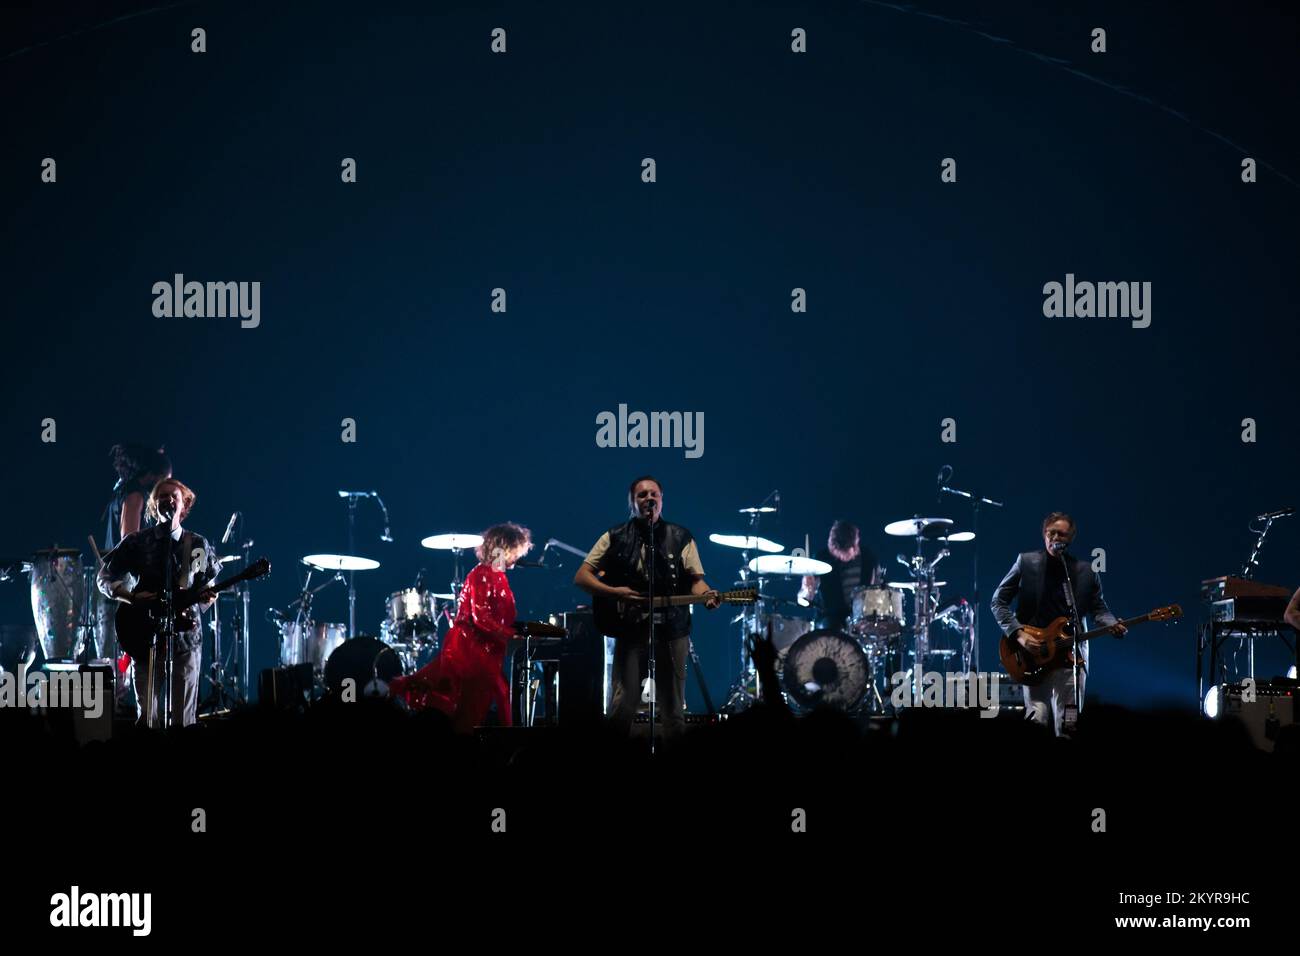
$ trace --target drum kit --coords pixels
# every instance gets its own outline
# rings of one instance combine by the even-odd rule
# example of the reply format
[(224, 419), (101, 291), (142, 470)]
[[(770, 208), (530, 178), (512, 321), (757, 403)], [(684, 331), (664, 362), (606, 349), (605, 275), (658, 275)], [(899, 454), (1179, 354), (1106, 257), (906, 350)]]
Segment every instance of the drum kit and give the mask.
[[(355, 590), (351, 578), (356, 572), (378, 570), (381, 562), (357, 555), (322, 553), (305, 555), (300, 562), (308, 569), (299, 597), (284, 609), (269, 609), (266, 616), (279, 628), (279, 666), (310, 665), (317, 688), (325, 691), (357, 669), (349, 665), (363, 662), (366, 679), (386, 682), (396, 675), (410, 673), (439, 653), (446, 630), (454, 619), (463, 583), (462, 560), (464, 552), (478, 547), (484, 539), (478, 534), (453, 533), (428, 536), (421, 543), (427, 549), (452, 552), (455, 573), (447, 592), (433, 591), (423, 585), (423, 568), (412, 586), (390, 593), (385, 603), (386, 613), (378, 628), (378, 637), (351, 633), (347, 624), (314, 621), (312, 605), (317, 593), (336, 583), (348, 583), (350, 616), (355, 616)], [(328, 575), (322, 583), (313, 586), (313, 576), (319, 573)]]
[[(723, 712), (736, 713), (749, 707), (761, 694), (760, 679), (750, 655), (748, 636), (770, 634), (777, 657), (777, 677), (783, 697), (797, 714), (821, 707), (870, 716), (890, 714), (891, 675), (903, 674), (917, 694), (923, 673), (957, 667), (968, 673), (976, 650), (974, 606), (963, 597), (943, 598), (946, 581), (935, 580), (937, 565), (951, 554), (949, 544), (974, 541), (974, 532), (954, 531), (952, 519), (916, 516), (887, 524), (885, 534), (915, 540), (915, 554), (897, 559), (908, 569), (909, 580), (857, 586), (846, 597), (852, 611), (845, 621), (815, 621), (809, 604), (801, 597), (794, 601), (770, 593), (780, 579), (820, 578), (833, 570), (830, 563), (807, 556), (807, 547), (790, 551), (757, 533), (761, 515), (777, 510), (765, 504), (739, 511), (750, 516), (750, 534), (710, 534), (710, 542), (741, 551), (742, 563), (737, 586), (758, 588), (759, 601), (732, 620), (739, 628), (740, 676), (731, 688)], [(884, 580), (883, 568), (878, 568), (875, 579)]]

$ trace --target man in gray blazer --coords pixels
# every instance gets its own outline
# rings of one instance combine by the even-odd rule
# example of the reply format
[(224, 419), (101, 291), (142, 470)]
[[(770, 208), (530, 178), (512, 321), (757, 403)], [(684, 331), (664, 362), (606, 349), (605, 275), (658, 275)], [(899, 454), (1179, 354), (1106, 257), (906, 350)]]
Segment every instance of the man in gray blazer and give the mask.
[[(1022, 629), (1026, 626), (1045, 627), (1058, 617), (1072, 618), (1072, 599), (1086, 627), (1107, 626), (1118, 622), (1104, 601), (1100, 579), (1087, 561), (1074, 558), (1067, 550), (1077, 531), (1075, 520), (1064, 512), (1052, 512), (1043, 521), (1044, 549), (1020, 554), (996, 590), (991, 603), (993, 614), (1006, 636), (1032, 652), (1040, 646), (1039, 640)], [(1066, 725), (1066, 708), (1073, 708), (1076, 713), (1082, 706), (1089, 647), (1087, 641), (1081, 645), (1077, 706), (1072, 667), (1060, 667), (1048, 672), (1040, 684), (1024, 687), (1026, 718), (1046, 725), (1050, 711), (1055, 732), (1059, 735), (1073, 729)], [(1121, 638), (1127, 630), (1120, 624), (1114, 635)], [(1066, 588), (1067, 572), (1072, 588)], [(1017, 602), (1015, 611), (1010, 607), (1013, 600)]]

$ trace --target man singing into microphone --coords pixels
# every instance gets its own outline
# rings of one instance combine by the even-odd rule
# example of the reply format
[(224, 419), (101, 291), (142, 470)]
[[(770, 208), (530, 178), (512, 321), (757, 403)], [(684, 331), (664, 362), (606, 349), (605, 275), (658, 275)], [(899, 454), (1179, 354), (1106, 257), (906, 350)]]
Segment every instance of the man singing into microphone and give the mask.
[[(610, 715), (615, 724), (629, 734), (636, 715), (643, 677), (647, 674), (650, 624), (645, 601), (649, 583), (646, 568), (647, 543), (653, 535), (654, 596), (707, 595), (705, 605), (711, 610), (720, 605), (719, 595), (707, 585), (696, 545), (689, 529), (661, 520), (663, 493), (661, 482), (649, 475), (634, 480), (629, 488), (630, 520), (603, 533), (576, 572), (574, 584), (593, 596), (598, 626), (615, 640), (612, 681), (613, 689)], [(656, 678), (656, 708), (661, 716), (664, 739), (678, 735), (685, 727), (685, 681), (691, 623), (689, 606), (659, 608), (654, 615)], [(615, 602), (622, 601), (624, 611), (615, 610)]]
[[(1116, 625), (1114, 635), (1121, 638), (1127, 630), (1110, 611), (1103, 597), (1100, 579), (1087, 561), (1077, 559), (1066, 552), (1077, 531), (1074, 518), (1062, 512), (1051, 512), (1042, 523), (1045, 549), (1020, 554), (994, 594), (991, 604), (994, 615), (1005, 635), (1029, 650), (1037, 650), (1042, 643), (1022, 627), (1045, 627), (1059, 617), (1073, 618), (1072, 607), (1078, 607), (1081, 621), (1086, 614), (1092, 627)], [(1066, 708), (1074, 707), (1076, 713), (1082, 708), (1089, 644), (1085, 641), (1081, 646), (1077, 702), (1075, 696), (1073, 666), (1064, 666), (1049, 670), (1040, 684), (1023, 687), (1027, 719), (1046, 724), (1050, 711), (1056, 735), (1067, 733), (1073, 728), (1064, 726)], [(1015, 614), (1009, 605), (1018, 598)], [(1067, 571), (1072, 588), (1067, 588)]]
[[(182, 528), (181, 521), (188, 516), (196, 497), (184, 483), (167, 477), (154, 485), (147, 503), (148, 514), (157, 524), (126, 535), (119, 545), (105, 555), (96, 582), (104, 595), (129, 604), (153, 602), (160, 597), (166, 582), (166, 562), (171, 561), (173, 593), (214, 580), (218, 569), (216, 554), (204, 537)], [(178, 622), (173, 649), (172, 711), (173, 725), (187, 726), (196, 720), (202, 637), (198, 613), (190, 613)], [(133, 661), (135, 683), (145, 726), (158, 727), (165, 648), (159, 643), (154, 649), (153, 681), (150, 687), (148, 657)], [(208, 591), (198, 609), (207, 609), (216, 597)]]

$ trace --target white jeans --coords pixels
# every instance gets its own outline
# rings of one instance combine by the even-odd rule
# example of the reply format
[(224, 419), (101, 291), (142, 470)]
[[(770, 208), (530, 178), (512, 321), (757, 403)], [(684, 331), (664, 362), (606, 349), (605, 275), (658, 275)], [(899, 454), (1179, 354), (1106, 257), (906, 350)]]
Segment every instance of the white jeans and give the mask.
[[(1066, 707), (1075, 703), (1073, 668), (1068, 666), (1050, 670), (1038, 685), (1023, 687), (1026, 714), (1026, 718), (1032, 721), (1053, 726), (1056, 734), (1061, 736)], [(1079, 693), (1078, 711), (1081, 712), (1086, 680), (1086, 670), (1080, 668), (1078, 685)]]

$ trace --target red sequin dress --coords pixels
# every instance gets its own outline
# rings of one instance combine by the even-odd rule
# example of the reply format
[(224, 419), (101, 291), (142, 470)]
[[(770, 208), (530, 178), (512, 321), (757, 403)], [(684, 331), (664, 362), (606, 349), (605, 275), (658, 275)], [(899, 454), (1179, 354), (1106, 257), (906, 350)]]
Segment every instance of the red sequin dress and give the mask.
[(515, 601), (505, 573), (481, 563), (468, 575), (463, 588), (459, 610), (438, 657), (412, 675), (397, 678), (390, 684), (393, 695), (402, 699), (415, 711), (435, 707), (452, 717), (455, 731), (468, 734), (483, 721), (492, 702), (496, 702), (500, 725), (511, 726), (511, 709), (508, 688), (503, 673), (503, 663), (508, 641), (516, 635), (513, 626), (516, 615)]

